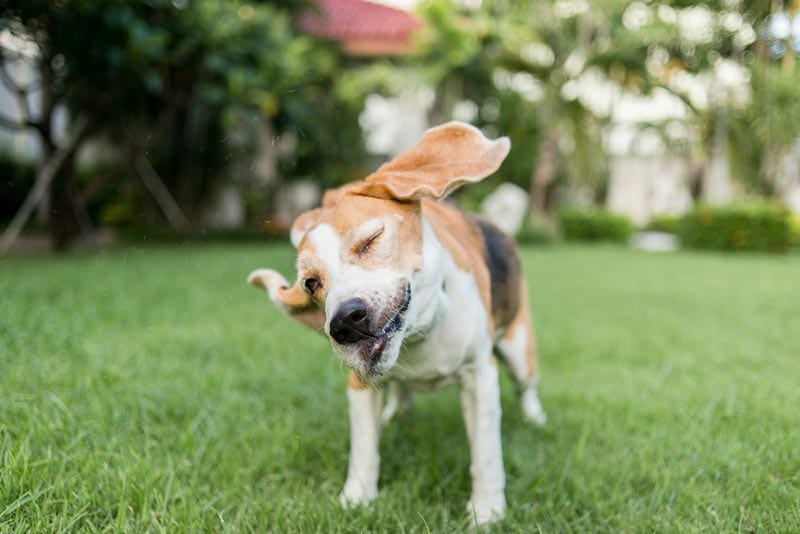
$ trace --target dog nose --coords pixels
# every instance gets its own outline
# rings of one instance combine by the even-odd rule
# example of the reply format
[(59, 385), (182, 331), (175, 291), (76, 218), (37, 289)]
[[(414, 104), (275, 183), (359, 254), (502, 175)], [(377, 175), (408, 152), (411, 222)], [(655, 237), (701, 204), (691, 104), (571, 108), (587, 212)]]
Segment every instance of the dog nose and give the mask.
[(339, 308), (332, 319), (330, 325), (330, 336), (338, 343), (344, 345), (353, 343), (371, 336), (365, 332), (369, 325), (368, 317), (368, 309), (366, 303), (360, 299), (352, 299), (343, 303)]

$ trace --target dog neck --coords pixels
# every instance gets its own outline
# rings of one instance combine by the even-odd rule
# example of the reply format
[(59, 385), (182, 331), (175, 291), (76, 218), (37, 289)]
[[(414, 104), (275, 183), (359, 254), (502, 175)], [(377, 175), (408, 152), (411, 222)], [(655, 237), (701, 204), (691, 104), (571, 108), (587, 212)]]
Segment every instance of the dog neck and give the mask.
[(421, 269), (414, 274), (413, 281), (413, 299), (407, 315), (407, 325), (404, 344), (414, 343), (424, 339), (429, 331), (435, 327), (446, 313), (447, 299), (445, 290), (446, 266), (443, 255), (447, 253), (439, 241), (431, 225), (423, 218), (423, 263)]

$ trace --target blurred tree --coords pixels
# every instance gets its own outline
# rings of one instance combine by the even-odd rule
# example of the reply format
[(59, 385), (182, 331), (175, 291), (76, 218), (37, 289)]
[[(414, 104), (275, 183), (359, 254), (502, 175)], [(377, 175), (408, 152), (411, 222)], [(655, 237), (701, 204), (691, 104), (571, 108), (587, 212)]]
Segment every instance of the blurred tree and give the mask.
[[(732, 108), (729, 142), (734, 171), (741, 181), (760, 194), (783, 196), (791, 188), (800, 184), (800, 73), (796, 66), (795, 56), (800, 53), (800, 2), (793, 0), (768, 2), (763, 0), (750, 7), (750, 17), (760, 37), (744, 61), (749, 70), (752, 95), (746, 106)], [(793, 26), (784, 29), (785, 35), (776, 35), (782, 30), (780, 22), (789, 22), (793, 15), (795, 22)]]
[(651, 44), (647, 50), (647, 65), (656, 81), (682, 98), (691, 112), (703, 168), (696, 190), (698, 196), (714, 201), (714, 182), (720, 174), (735, 177), (750, 192), (769, 195), (775, 192), (782, 160), (800, 134), (800, 84), (795, 69), (791, 45), (768, 35), (769, 17), (784, 8), (798, 10), (800, 2), (763, 0), (748, 2), (733, 0), (714, 1), (701, 4), (681, 0), (647, 2), (634, 2), (628, 10), (628, 24), (635, 27)]
[(551, 210), (554, 184), (560, 175), (574, 187), (588, 187), (596, 193), (602, 193), (606, 172), (602, 149), (602, 126), (606, 117), (592, 111), (573, 89), (577, 80), (586, 75), (598, 75), (615, 82), (625, 89), (639, 91), (648, 89), (649, 79), (645, 63), (647, 43), (624, 27), (621, 21), (627, 2), (608, 0), (600, 2), (566, 1), (547, 1), (534, 4), (490, 1), (459, 7), (444, 0), (435, 0), (424, 5), (423, 13), (431, 29), (422, 38), (423, 59), (428, 77), (438, 89), (435, 111), (438, 120), (453, 116), (462, 101), (472, 102), (477, 111), (474, 121), (483, 126), (495, 126), (498, 131), (514, 134), (515, 144), (508, 161), (516, 182), (526, 182), (531, 193), (533, 212), (542, 215)]
[[(735, 174), (748, 175), (763, 193), (785, 179), (774, 176), (786, 168), (786, 154), (800, 133), (800, 117), (794, 103), (800, 101), (800, 85), (796, 78), (788, 36), (767, 42), (758, 40), (769, 15), (786, 9), (795, 14), (800, 8), (796, 0), (713, 0), (701, 3), (685, 0), (620, 1), (552, 0), (532, 4), (490, 0), (479, 2), (431, 0), (421, 7), (429, 27), (421, 36), (422, 75), (437, 91), (432, 123), (456, 117), (514, 136), (515, 144), (504, 168), (511, 179), (521, 185), (527, 180), (535, 213), (546, 213), (551, 207), (557, 181), (592, 191), (596, 201), (602, 199), (607, 170), (603, 142), (614, 100), (603, 110), (584, 89), (594, 83), (599, 91), (610, 87), (618, 99), (626, 93), (647, 93), (658, 86), (681, 98), (690, 112), (689, 122), (697, 148), (697, 195), (713, 199), (720, 179), (729, 181), (728, 161), (733, 161)], [(780, 58), (781, 70), (768, 67), (777, 50), (786, 50)], [(668, 123), (642, 125), (666, 127)]]
[[(356, 122), (357, 103), (337, 101), (332, 88), (341, 59), (336, 49), (295, 33), (292, 22), (297, 10), (307, 7), (306, 1), (252, 2), (217, 0), (64, 1), (27, 0), (4, 3), (0, 9), (0, 30), (33, 47), (37, 81), (22, 88), (4, 67), (11, 61), (21, 59), (17, 51), (3, 45), (0, 61), (2, 79), (19, 97), (22, 121), (3, 116), (3, 125), (36, 130), (42, 142), (42, 167), (53, 159), (59, 147), (65, 149), (54, 171), (51, 226), (56, 247), (65, 248), (77, 232), (79, 218), (87, 201), (75, 180), (74, 157), (89, 136), (103, 136), (121, 149), (121, 162), (131, 174), (138, 175), (174, 227), (187, 232), (200, 222), (201, 209), (231, 156), (232, 148), (226, 144), (228, 132), (251, 128), (235, 121), (234, 108), (250, 110), (251, 116), (261, 116), (271, 125), (276, 137), (291, 132), (296, 133), (296, 148), (280, 166), (285, 174), (322, 174), (335, 181), (348, 172), (345, 161), (359, 162), (360, 134), (337, 125)], [(74, 125), (85, 125), (70, 145), (59, 144), (53, 133), (54, 111), (59, 104), (66, 105)], [(39, 109), (28, 109), (36, 101)]]
[(789, 70), (773, 65), (759, 63), (752, 66), (749, 72), (751, 76), (752, 97), (745, 107), (735, 107), (730, 110), (729, 143), (733, 174), (751, 191), (766, 196), (780, 194), (800, 176), (800, 98), (800, 73), (793, 68)]

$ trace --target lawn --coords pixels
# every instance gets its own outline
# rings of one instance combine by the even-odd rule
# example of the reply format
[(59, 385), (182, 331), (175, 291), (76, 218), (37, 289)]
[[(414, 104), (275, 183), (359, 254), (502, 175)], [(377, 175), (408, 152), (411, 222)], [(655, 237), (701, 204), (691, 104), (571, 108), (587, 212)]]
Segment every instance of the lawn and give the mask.
[[(414, 411), (384, 429), (382, 442), (381, 498), (371, 508), (342, 512), (336, 498), (345, 477), (347, 455), (346, 374), (322, 338), (279, 316), (262, 294), (244, 284), (250, 269), (270, 265), (292, 275), (293, 252), (285, 245), (219, 244), (207, 246), (124, 248), (67, 257), (13, 257), (0, 260), (0, 532), (100, 530), (127, 531), (449, 532), (464, 529), (469, 491), (468, 452), (455, 388), (418, 396)], [(539, 390), (550, 420), (543, 430), (524, 425), (508, 378), (503, 378), (504, 446), (509, 517), (494, 529), (501, 532), (560, 531), (799, 531), (800, 523), (800, 257), (687, 253), (654, 256), (615, 247), (556, 246), (523, 251), (540, 342), (543, 377)]]

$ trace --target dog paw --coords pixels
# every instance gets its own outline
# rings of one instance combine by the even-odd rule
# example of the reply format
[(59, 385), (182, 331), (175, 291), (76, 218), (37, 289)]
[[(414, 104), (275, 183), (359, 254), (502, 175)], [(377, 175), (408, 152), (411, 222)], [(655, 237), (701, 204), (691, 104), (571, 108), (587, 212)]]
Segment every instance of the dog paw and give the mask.
[(359, 481), (352, 481), (348, 480), (339, 496), (340, 503), (343, 508), (350, 508), (367, 505), (377, 497), (377, 487), (368, 488)]
[(498, 496), (490, 497), (479, 497), (473, 496), (467, 504), (467, 510), (474, 526), (482, 526), (491, 524), (502, 519), (505, 514), (506, 504), (504, 495), (502, 493)]
[(526, 420), (538, 426), (544, 426), (546, 422), (547, 418), (537, 394), (532, 390), (527, 390), (522, 394), (521, 403), (523, 414)]

